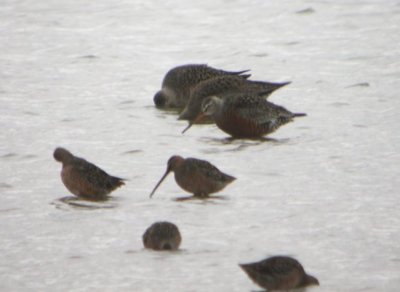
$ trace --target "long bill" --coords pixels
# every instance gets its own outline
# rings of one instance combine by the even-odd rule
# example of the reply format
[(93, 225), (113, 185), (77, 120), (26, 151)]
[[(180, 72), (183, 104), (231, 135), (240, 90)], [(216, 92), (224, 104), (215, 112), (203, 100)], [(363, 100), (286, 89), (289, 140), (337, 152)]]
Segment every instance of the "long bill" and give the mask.
[(182, 132), (183, 135), (189, 128), (191, 128), (192, 125), (197, 123), (201, 121), (204, 117), (206, 115), (202, 112), (201, 112), (195, 117), (196, 118), (192, 120), (194, 121), (189, 122), (189, 124)]
[(165, 173), (153, 189), (152, 192), (151, 192), (149, 197), (152, 198), (153, 195), (157, 189), (160, 185), (170, 172), (170, 171), (168, 168), (167, 171)]

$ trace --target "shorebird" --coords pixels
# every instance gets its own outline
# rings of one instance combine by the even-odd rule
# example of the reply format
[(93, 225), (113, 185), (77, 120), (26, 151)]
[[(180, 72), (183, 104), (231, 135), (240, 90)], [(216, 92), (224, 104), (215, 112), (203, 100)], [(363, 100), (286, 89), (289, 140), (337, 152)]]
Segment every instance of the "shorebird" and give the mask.
[(165, 109), (172, 108), (181, 109), (185, 106), (190, 95), (190, 91), (194, 86), (200, 82), (213, 77), (231, 75), (240, 76), (244, 79), (248, 78), (251, 74), (242, 74), (250, 71), (247, 70), (232, 72), (222, 70), (210, 67), (205, 64), (189, 64), (176, 67), (168, 71), (163, 80), (162, 85), (162, 89), (156, 93), (153, 99), (156, 107)]
[(179, 248), (181, 241), (181, 236), (178, 228), (175, 224), (168, 222), (157, 222), (152, 224), (145, 232), (142, 237), (143, 243), (145, 248), (156, 250), (176, 250)]
[(295, 259), (285, 256), (275, 256), (255, 263), (243, 264), (238, 264), (254, 283), (270, 291), (275, 290), (287, 290), (305, 287), (311, 285), (319, 285), (319, 281), (314, 277), (305, 273), (304, 269), (300, 263)]
[(183, 157), (174, 155), (168, 160), (166, 172), (155, 186), (150, 195), (150, 199), (152, 197), (156, 190), (169, 173), (173, 170), (174, 174), (175, 180), (180, 187), (186, 191), (193, 194), (195, 197), (206, 198), (212, 193), (220, 191), (237, 178), (222, 172), (216, 167), (207, 161), (194, 158), (188, 158), (184, 159)]
[(201, 105), (203, 100), (208, 97), (233, 92), (253, 92), (265, 98), (266, 98), (274, 91), (286, 85), (292, 83), (290, 82), (275, 83), (269, 82), (248, 80), (236, 75), (224, 75), (205, 80), (197, 84), (190, 93), (190, 97), (184, 109), (180, 114), (178, 120), (187, 120), (192, 123), (201, 110)]
[(71, 193), (79, 197), (90, 200), (103, 200), (107, 199), (107, 195), (117, 188), (125, 184), (124, 179), (112, 176), (107, 173), (95, 165), (82, 158), (76, 157), (64, 148), (59, 147), (54, 150), (53, 156), (56, 160), (62, 163), (62, 169), (61, 174), (62, 182)]
[(199, 121), (205, 116), (211, 116), (214, 120), (218, 128), (235, 138), (260, 138), (275, 131), (281, 126), (292, 121), (296, 117), (306, 116), (306, 113), (293, 113), (280, 106), (276, 105), (253, 93), (229, 93), (221, 96), (212, 96), (205, 99), (202, 104), (202, 110), (194, 120), (184, 129), (182, 133), (188, 130), (191, 126)]

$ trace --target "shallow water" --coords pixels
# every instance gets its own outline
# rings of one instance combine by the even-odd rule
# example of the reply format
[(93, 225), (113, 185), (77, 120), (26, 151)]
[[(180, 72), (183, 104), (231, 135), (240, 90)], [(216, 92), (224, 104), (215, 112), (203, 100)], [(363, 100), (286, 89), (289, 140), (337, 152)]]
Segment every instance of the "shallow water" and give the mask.
[[(2, 1), (0, 8), (0, 125), (0, 193), (0, 291), (253, 291), (258, 289), (238, 267), (237, 263), (254, 261), (276, 254), (292, 255), (301, 261), (308, 272), (319, 279), (321, 285), (309, 291), (398, 291), (400, 280), (399, 188), (400, 136), (398, 129), (400, 62), (400, 1), (319, 1), (315, 0), (249, 1), (120, 1), (116, 4), (105, 0), (84, 3), (73, 1)], [(228, 140), (226, 135), (213, 125), (196, 126), (181, 136), (186, 123), (176, 120), (176, 114), (155, 110), (151, 100), (168, 68), (186, 63), (204, 63), (229, 70), (251, 69), (253, 80), (292, 81), (290, 85), (274, 93), (269, 99), (295, 112), (305, 112), (309, 115), (283, 127), (273, 134), (274, 142)], [(113, 174), (129, 179), (126, 186), (114, 192), (112, 200), (94, 208), (84, 208), (62, 203), (59, 199), (70, 195), (59, 178), (61, 165), (52, 159), (55, 146), (62, 146)], [(174, 154), (206, 159), (238, 179), (219, 194), (225, 200), (175, 202), (174, 198), (187, 195), (175, 183), (171, 174), (151, 200), (147, 196), (165, 170), (167, 159)], [(141, 237), (146, 228), (157, 220), (170, 220), (179, 226), (183, 239), (180, 251), (171, 254), (143, 250)]]

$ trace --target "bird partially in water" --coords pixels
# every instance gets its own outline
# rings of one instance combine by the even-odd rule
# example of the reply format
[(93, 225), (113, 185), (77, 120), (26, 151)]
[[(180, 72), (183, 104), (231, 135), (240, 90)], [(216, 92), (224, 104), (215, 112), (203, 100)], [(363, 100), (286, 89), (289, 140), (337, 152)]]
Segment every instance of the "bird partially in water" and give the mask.
[(190, 125), (181, 132), (183, 133), (205, 116), (211, 116), (214, 120), (218, 128), (235, 138), (260, 138), (275, 131), (281, 126), (291, 122), (296, 117), (306, 116), (306, 113), (293, 113), (281, 106), (276, 105), (253, 93), (240, 93), (229, 93), (219, 96), (212, 96), (205, 99), (202, 103), (202, 110)]
[(183, 65), (170, 69), (164, 77), (161, 90), (156, 93), (153, 100), (157, 108), (170, 109), (182, 109), (186, 104), (190, 95), (190, 90), (200, 82), (214, 77), (230, 75), (239, 76), (244, 79), (248, 78), (251, 75), (245, 73), (250, 70), (235, 71), (237, 72), (225, 71), (208, 66), (205, 64), (186, 64), (188, 65)]
[(274, 91), (290, 83), (290, 82), (275, 83), (264, 81), (254, 81), (242, 78), (241, 76), (233, 75), (222, 75), (224, 76), (219, 76), (205, 80), (199, 83), (191, 90), (189, 99), (184, 109), (180, 114), (178, 120), (187, 120), (192, 123), (201, 110), (201, 105), (203, 100), (208, 97), (227, 93), (240, 92), (254, 92), (265, 98), (266, 98)]
[(236, 178), (221, 171), (216, 167), (207, 161), (194, 158), (185, 158), (175, 155), (168, 160), (166, 172), (155, 186), (150, 195), (150, 199), (152, 197), (158, 187), (171, 171), (174, 172), (175, 181), (181, 188), (199, 198), (206, 198), (211, 194), (220, 191), (226, 187), (229, 183), (233, 182)]
[(181, 235), (178, 228), (175, 224), (169, 222), (163, 221), (161, 222), (157, 222), (152, 224), (145, 232), (142, 237), (143, 243), (145, 248), (161, 251), (159, 250), (177, 250), (180, 245), (182, 240)]
[(305, 287), (311, 285), (319, 285), (318, 279), (306, 273), (302, 265), (296, 259), (286, 256), (274, 256), (258, 262), (246, 264), (238, 264), (248, 276), (252, 280), (261, 287), (267, 289), (268, 291), (279, 290), (288, 290)]
[(109, 194), (117, 188), (125, 184), (124, 179), (110, 175), (95, 165), (82, 158), (74, 156), (73, 154), (64, 148), (59, 147), (55, 149), (53, 155), (55, 160), (61, 162), (62, 164), (61, 178), (63, 183), (71, 193), (79, 197), (89, 200), (106, 200)]

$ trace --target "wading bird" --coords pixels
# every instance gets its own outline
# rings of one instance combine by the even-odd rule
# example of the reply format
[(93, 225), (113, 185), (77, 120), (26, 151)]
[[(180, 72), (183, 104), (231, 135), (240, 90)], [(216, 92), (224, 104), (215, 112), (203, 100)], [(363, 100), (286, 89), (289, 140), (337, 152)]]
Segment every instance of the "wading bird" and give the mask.
[(142, 237), (143, 243), (145, 248), (156, 250), (176, 250), (179, 248), (181, 241), (181, 236), (178, 228), (175, 224), (168, 222), (157, 222), (152, 224), (145, 232)]
[(295, 259), (285, 256), (274, 256), (258, 262), (246, 264), (238, 264), (243, 270), (255, 283), (269, 291), (274, 290), (287, 290), (305, 287), (311, 285), (319, 285), (317, 278), (307, 274), (301, 264)]
[(265, 98), (266, 98), (274, 91), (290, 83), (291, 82), (276, 83), (248, 80), (236, 75), (224, 75), (205, 80), (199, 83), (191, 90), (190, 97), (184, 109), (180, 114), (178, 120), (187, 120), (192, 123), (196, 117), (200, 112), (202, 103), (204, 99), (211, 96), (234, 92), (253, 92)]
[(253, 93), (229, 93), (221, 96), (212, 96), (205, 99), (202, 104), (202, 110), (194, 120), (184, 129), (182, 133), (188, 130), (191, 126), (199, 121), (205, 116), (211, 116), (214, 120), (218, 128), (235, 138), (260, 138), (275, 131), (281, 126), (290, 122), (296, 117), (306, 116), (306, 113), (293, 113), (280, 106), (276, 105)]
[(165, 173), (156, 185), (150, 194), (150, 198), (152, 197), (156, 190), (162, 182), (171, 171), (174, 172), (174, 176), (177, 183), (181, 188), (199, 198), (207, 198), (209, 194), (217, 192), (226, 187), (229, 183), (233, 182), (236, 178), (222, 172), (216, 167), (207, 161), (194, 158), (184, 158), (180, 156), (173, 156), (168, 160), (167, 169)]
[(82, 158), (76, 157), (64, 148), (59, 147), (54, 150), (53, 156), (56, 160), (62, 163), (61, 179), (66, 188), (73, 194), (79, 197), (90, 200), (103, 200), (107, 199), (108, 194), (124, 184), (124, 179), (110, 175), (95, 165)]
[(184, 65), (173, 68), (168, 71), (163, 80), (161, 90), (156, 93), (153, 99), (156, 107), (167, 109), (182, 109), (186, 104), (190, 95), (190, 90), (200, 82), (213, 77), (231, 75), (240, 76), (244, 79), (248, 78), (251, 74), (243, 74), (250, 70), (246, 70), (234, 72), (226, 71), (210, 67), (204, 64), (187, 64), (189, 65)]

